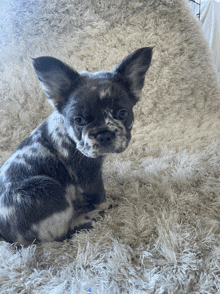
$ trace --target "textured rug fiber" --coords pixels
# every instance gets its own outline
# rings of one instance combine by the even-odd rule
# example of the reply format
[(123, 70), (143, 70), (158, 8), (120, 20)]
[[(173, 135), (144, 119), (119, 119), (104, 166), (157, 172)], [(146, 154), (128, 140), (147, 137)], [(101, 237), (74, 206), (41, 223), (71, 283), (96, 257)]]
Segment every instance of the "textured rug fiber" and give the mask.
[(82, 231), (67, 241), (41, 244), (19, 249), (5, 242), (0, 242), (0, 293), (44, 294), (87, 293), (97, 294), (188, 293), (220, 293), (220, 105), (220, 88), (210, 52), (199, 23), (192, 14), (186, 0), (74, 0), (30, 1), (15, 0), (3, 5), (0, 13), (1, 29), (0, 52), (0, 163), (4, 162), (22, 140), (52, 112), (31, 67), (31, 57), (46, 55), (54, 56), (71, 65), (77, 70), (109, 70), (135, 49), (146, 46), (154, 46), (152, 65), (147, 73), (141, 102), (135, 108), (135, 121), (132, 139), (128, 149), (122, 154), (109, 156), (106, 160), (103, 171), (108, 206), (112, 206), (90, 231)]

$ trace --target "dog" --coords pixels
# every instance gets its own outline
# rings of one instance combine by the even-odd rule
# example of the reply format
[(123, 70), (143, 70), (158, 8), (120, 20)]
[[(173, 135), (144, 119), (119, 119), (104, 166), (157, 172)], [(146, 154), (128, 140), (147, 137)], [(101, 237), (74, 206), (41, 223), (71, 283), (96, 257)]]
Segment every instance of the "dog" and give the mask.
[(103, 71), (92, 73), (85, 71), (80, 73), (57, 59), (47, 56), (40, 57), (33, 59), (33, 67), (37, 77), (49, 101), (54, 107), (53, 113), (26, 138), (17, 148), (11, 156), (0, 168), (0, 234), (1, 240), (22, 245), (28, 245), (34, 242), (43, 242), (57, 240), (63, 240), (79, 229), (92, 227), (93, 214), (106, 199), (102, 176), (102, 166), (105, 156), (111, 153), (119, 153), (124, 151), (127, 147), (131, 138), (131, 132), (134, 120), (133, 107), (138, 102), (144, 83), (146, 73), (151, 63), (153, 48), (145, 47), (135, 51), (127, 57), (111, 71)]

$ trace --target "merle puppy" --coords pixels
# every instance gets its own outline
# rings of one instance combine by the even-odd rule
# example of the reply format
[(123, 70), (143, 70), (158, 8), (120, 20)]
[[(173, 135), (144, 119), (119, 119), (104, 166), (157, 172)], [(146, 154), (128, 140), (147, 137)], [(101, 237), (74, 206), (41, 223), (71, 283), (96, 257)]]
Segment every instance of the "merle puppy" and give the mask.
[(62, 62), (52, 57), (40, 57), (33, 60), (33, 67), (43, 89), (54, 108), (53, 113), (20, 144), (11, 156), (0, 168), (0, 238), (9, 242), (27, 245), (35, 241), (42, 241), (61, 240), (79, 227), (86, 227), (91, 221), (93, 211), (97, 211), (100, 204), (105, 201), (105, 193), (103, 185), (101, 167), (106, 154), (123, 152), (129, 144), (134, 117), (132, 109), (138, 100), (143, 86), (146, 72), (150, 66), (152, 55), (152, 48), (147, 47), (136, 50), (111, 71), (102, 71), (94, 73), (85, 72), (79, 73)]

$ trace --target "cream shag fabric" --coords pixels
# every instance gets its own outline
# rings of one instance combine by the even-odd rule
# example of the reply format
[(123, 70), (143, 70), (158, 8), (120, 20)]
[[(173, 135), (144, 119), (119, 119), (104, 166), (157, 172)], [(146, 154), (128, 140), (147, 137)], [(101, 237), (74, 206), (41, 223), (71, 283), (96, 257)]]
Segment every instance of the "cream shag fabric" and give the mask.
[(146, 46), (154, 46), (153, 62), (147, 74), (142, 100), (135, 109), (135, 122), (131, 144), (125, 153), (107, 158), (103, 171), (108, 202), (112, 207), (96, 224), (94, 230), (81, 232), (68, 241), (47, 243), (18, 250), (5, 242), (0, 242), (0, 293), (74, 294), (161, 293), (220, 293), (220, 90), (210, 52), (199, 23), (193, 15), (186, 0), (73, 0), (31, 1), (13, 0), (10, 7), (6, 2), (1, 11), (1, 55), (0, 59), (1, 87), (0, 107), (1, 123), (1, 164), (24, 138), (52, 112), (31, 67), (31, 58), (49, 54), (75, 67), (78, 71), (85, 70), (93, 71), (110, 69), (125, 56), (134, 50)]

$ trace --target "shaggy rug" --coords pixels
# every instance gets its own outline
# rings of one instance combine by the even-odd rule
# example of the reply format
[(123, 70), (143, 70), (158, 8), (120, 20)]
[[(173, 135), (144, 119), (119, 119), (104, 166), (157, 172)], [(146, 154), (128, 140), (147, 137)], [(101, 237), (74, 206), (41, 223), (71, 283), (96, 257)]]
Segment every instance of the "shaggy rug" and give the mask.
[(0, 103), (0, 133), (1, 163), (3, 163), (21, 141), (52, 112), (31, 67), (31, 57), (51, 55), (75, 67), (78, 71), (85, 70), (93, 71), (109, 70), (135, 49), (146, 46), (154, 46), (153, 61), (147, 74), (141, 102), (135, 108), (135, 121), (132, 140), (126, 152), (107, 157), (103, 171), (108, 205), (105, 216), (99, 219), (92, 230), (79, 232), (70, 240), (40, 244), (20, 249), (5, 242), (0, 242), (0, 293), (44, 294), (87, 293), (97, 294), (188, 293), (220, 293), (220, 107), (220, 88), (210, 51), (203, 35), (200, 23), (195, 19), (186, 0), (50, 0), (14, 0), (1, 4), (0, 75), (1, 90)]

